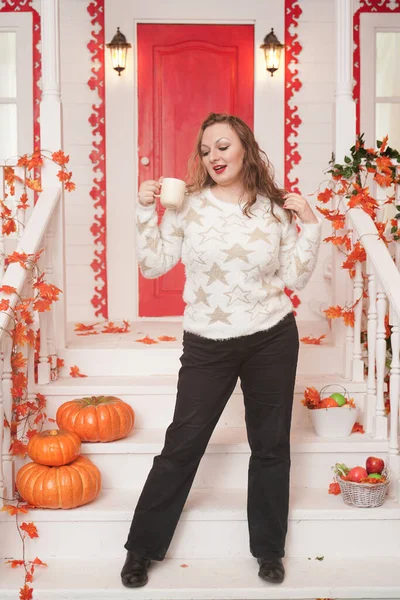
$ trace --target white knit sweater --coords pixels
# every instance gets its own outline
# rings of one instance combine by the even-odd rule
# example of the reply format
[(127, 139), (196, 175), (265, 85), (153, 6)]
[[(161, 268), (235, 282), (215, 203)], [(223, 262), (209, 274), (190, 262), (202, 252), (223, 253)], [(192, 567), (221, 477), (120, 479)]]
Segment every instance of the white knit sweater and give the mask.
[(226, 339), (250, 334), (270, 328), (292, 311), (291, 301), (283, 291), (285, 286), (291, 289), (301, 289), (306, 285), (316, 264), (321, 232), (321, 224), (302, 224), (302, 230), (299, 236), (294, 220), (290, 225), (286, 211), (279, 207), (273, 208), (281, 223), (272, 216), (270, 200), (260, 195), (251, 209), (251, 218), (244, 215), (239, 205), (222, 201), (215, 197), (210, 189), (205, 189), (202, 193), (188, 196), (180, 210), (166, 210), (159, 227), (155, 205), (145, 206), (137, 203), (137, 242), (138, 258), (142, 274), (147, 278), (156, 278), (166, 273), (181, 259), (185, 267), (186, 278), (183, 297), (186, 304), (183, 322), (184, 330), (212, 339)]

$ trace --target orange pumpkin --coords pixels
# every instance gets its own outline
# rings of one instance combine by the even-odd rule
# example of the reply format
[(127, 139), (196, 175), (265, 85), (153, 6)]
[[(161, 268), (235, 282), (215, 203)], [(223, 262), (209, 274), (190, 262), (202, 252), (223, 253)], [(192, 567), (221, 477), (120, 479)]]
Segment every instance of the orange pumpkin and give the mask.
[(33, 436), (29, 441), (27, 451), (29, 457), (36, 463), (49, 466), (60, 466), (65, 465), (76, 459), (80, 454), (81, 441), (78, 435), (72, 432), (53, 429), (40, 432)]
[(56, 420), (59, 427), (66, 430), (74, 432), (79, 436), (82, 441), (93, 442), (107, 442), (119, 439), (127, 436), (133, 427), (135, 414), (131, 406), (118, 398), (111, 396), (92, 396), (63, 403), (57, 411)]
[(31, 462), (25, 465), (17, 472), (16, 481), (17, 490), (23, 499), (31, 505), (39, 508), (60, 509), (69, 509), (89, 503), (97, 496), (101, 488), (101, 475), (99, 469), (87, 458), (80, 456), (68, 465), (53, 467), (42, 465)]

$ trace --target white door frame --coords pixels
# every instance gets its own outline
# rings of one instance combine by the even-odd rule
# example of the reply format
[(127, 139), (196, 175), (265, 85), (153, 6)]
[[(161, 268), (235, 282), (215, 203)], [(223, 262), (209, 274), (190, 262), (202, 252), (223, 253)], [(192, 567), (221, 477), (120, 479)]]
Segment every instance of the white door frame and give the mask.
[(105, 0), (105, 41), (110, 41), (119, 26), (133, 47), (128, 54), (127, 67), (120, 78), (112, 68), (109, 53), (106, 51), (105, 72), (106, 85), (107, 225), (107, 267), (109, 319), (138, 319), (138, 282), (135, 246), (134, 209), (136, 200), (138, 175), (137, 162), (138, 158), (137, 95), (137, 40), (136, 31), (138, 23), (233, 24), (254, 24), (255, 30), (254, 130), (261, 147), (266, 151), (275, 169), (278, 182), (283, 185), (284, 165), (284, 69), (283, 64), (272, 78), (265, 68), (263, 52), (259, 47), (267, 33), (273, 28), (280, 39), (284, 39), (284, 0), (276, 0), (272, 3), (249, 0), (235, 4), (228, 0), (203, 0), (195, 3), (179, 0), (168, 2), (160, 0)]

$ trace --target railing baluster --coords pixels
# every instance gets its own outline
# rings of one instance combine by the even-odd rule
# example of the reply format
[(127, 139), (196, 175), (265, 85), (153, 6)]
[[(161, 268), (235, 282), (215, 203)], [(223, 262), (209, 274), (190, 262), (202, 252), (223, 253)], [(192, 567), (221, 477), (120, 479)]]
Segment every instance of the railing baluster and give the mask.
[[(0, 215), (0, 280), (3, 277), (5, 269), (5, 240), (3, 232), (3, 219)], [(5, 199), (5, 187), (4, 168), (2, 165), (0, 168), (0, 198), (3, 202)]]
[(364, 364), (362, 360), (361, 333), (362, 310), (363, 306), (363, 293), (364, 285), (363, 287), (362, 264), (358, 261), (355, 266), (355, 274), (353, 288), (353, 295), (354, 313), (355, 319), (353, 333), (353, 349), (352, 372), (353, 381), (364, 381)]
[[(53, 305), (52, 305), (51, 310), (45, 313), (47, 322), (46, 324), (47, 328), (47, 345), (48, 359), (50, 362), (50, 377), (52, 381), (57, 378), (57, 371), (56, 367), (57, 363), (57, 355), (55, 341), (55, 323)], [(54, 283), (54, 269), (52, 260), (53, 248), (55, 238), (54, 231), (54, 219), (52, 219), (47, 230), (45, 238), (46, 242), (44, 259), (45, 263), (44, 272), (46, 276), (45, 278), (48, 283)]]
[[(3, 336), (3, 367), (2, 378), (3, 400), (5, 417), (12, 426), (12, 397), (11, 393), (12, 383), (12, 369), (11, 364), (12, 340), (6, 332)], [(14, 471), (15, 467), (14, 462), (14, 456), (10, 453), (11, 437), (11, 428), (4, 428), (3, 445), (3, 469), (5, 485), (5, 490), (8, 498), (14, 497), (14, 481), (15, 483)]]
[(4, 433), (5, 429), (4, 424), (5, 417), (4, 406), (3, 390), (2, 385), (3, 363), (4, 359), (3, 357), (3, 353), (0, 349), (0, 508), (7, 497), (4, 474), (3, 463), (3, 455)]
[(376, 380), (375, 376), (376, 358), (377, 313), (377, 301), (376, 280), (375, 271), (368, 257), (366, 267), (368, 278), (368, 297), (369, 303), (368, 307), (367, 338), (368, 362), (367, 395), (367, 400), (365, 426), (365, 430), (369, 433), (373, 432), (374, 423), (374, 419), (376, 408)]
[[(397, 479), (399, 472), (399, 453), (398, 430), (399, 399), (400, 393), (400, 329), (399, 327), (400, 321), (393, 311), (390, 311), (390, 320), (392, 324), (391, 337), (392, 359), (390, 369), (390, 380), (389, 384), (390, 396), (390, 426), (389, 449), (389, 458), (390, 470)], [(400, 481), (397, 481), (397, 485), (392, 485), (392, 495), (397, 495), (400, 499)]]
[(387, 439), (388, 432), (387, 429), (387, 419), (385, 415), (384, 396), (384, 385), (386, 358), (386, 333), (385, 320), (387, 304), (386, 295), (379, 281), (378, 281), (377, 304), (377, 313), (378, 317), (377, 322), (376, 357), (377, 396), (374, 433), (375, 437), (381, 439)]

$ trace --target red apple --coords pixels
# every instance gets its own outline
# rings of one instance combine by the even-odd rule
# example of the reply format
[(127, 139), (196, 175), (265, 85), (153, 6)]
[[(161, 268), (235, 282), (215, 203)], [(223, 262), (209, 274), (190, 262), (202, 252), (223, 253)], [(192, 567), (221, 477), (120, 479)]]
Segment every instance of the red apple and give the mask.
[(357, 466), (350, 470), (346, 478), (350, 481), (358, 483), (364, 478), (368, 477), (368, 475), (367, 471), (363, 467)]
[(383, 470), (385, 465), (383, 459), (371, 456), (367, 458), (366, 463), (366, 469), (369, 475), (371, 473), (376, 473), (380, 474)]

